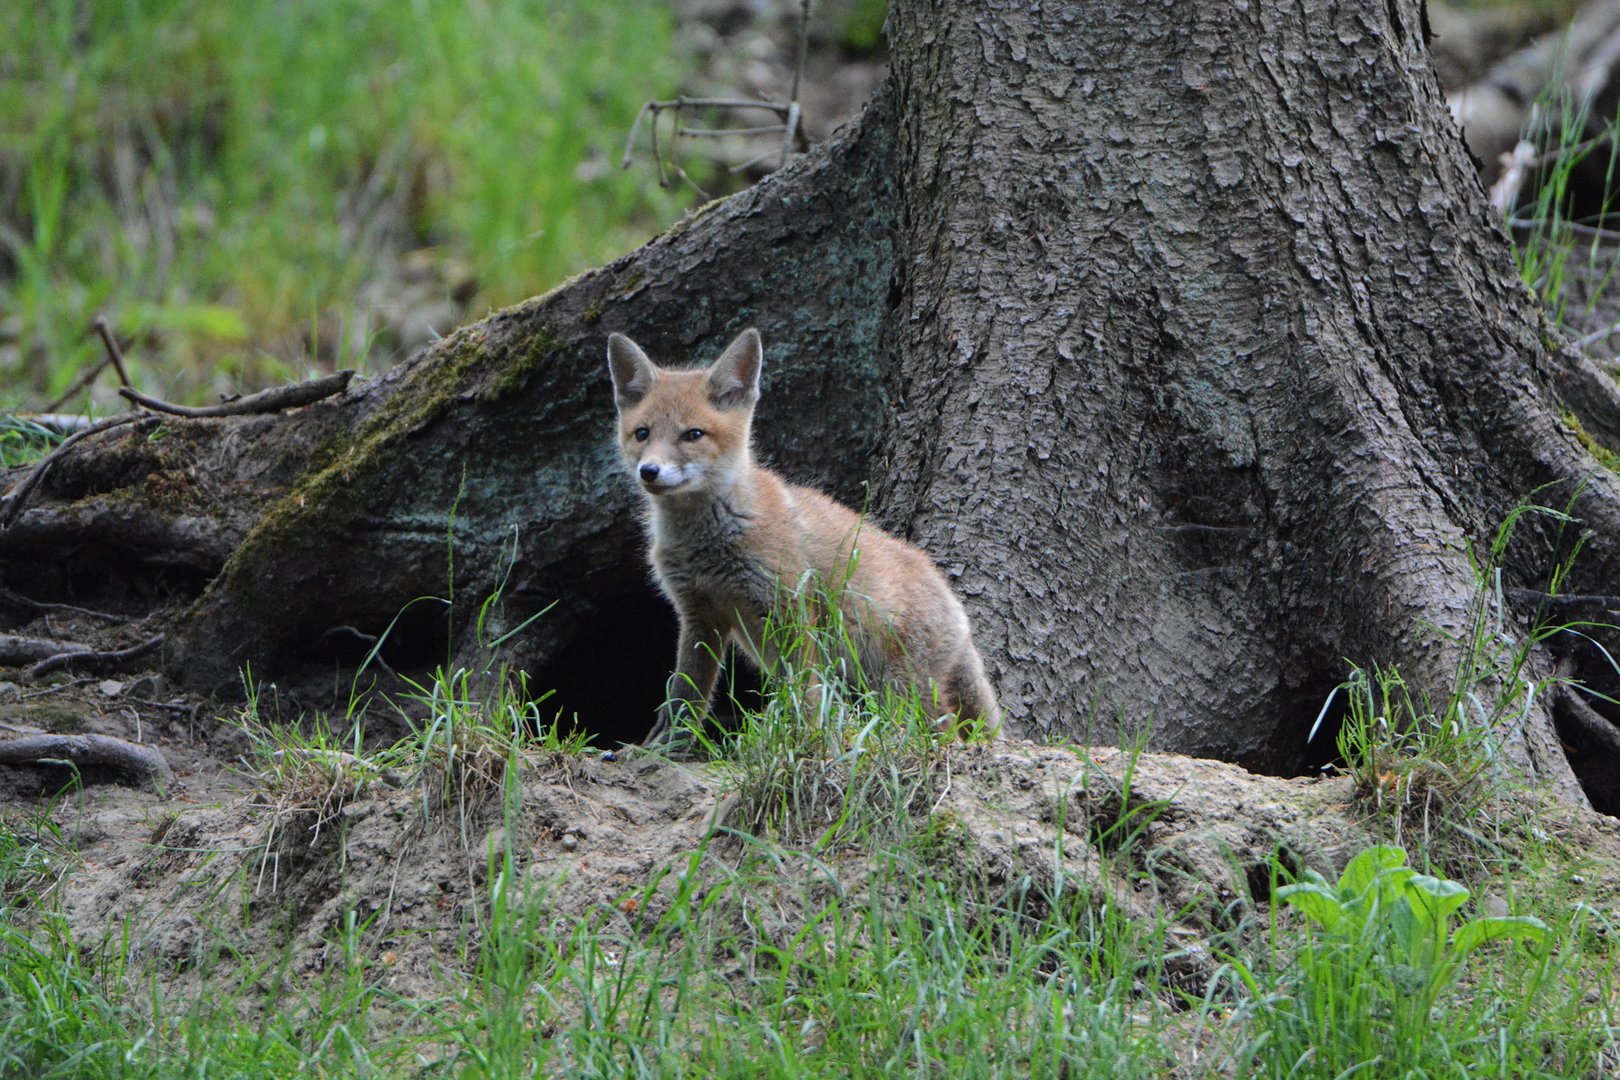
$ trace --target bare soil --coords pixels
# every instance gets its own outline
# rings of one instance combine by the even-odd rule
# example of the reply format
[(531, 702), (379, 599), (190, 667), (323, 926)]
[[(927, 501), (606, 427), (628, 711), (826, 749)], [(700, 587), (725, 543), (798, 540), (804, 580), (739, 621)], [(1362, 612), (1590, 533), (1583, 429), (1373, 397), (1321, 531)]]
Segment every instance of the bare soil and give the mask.
[[(545, 889), (554, 926), (596, 912), (604, 934), (630, 936), (663, 913), (663, 890), (640, 891), (687, 863), (731, 805), (714, 766), (667, 761), (631, 751), (538, 759), (522, 781), (521, 806), (507, 833), (498, 796), (459, 812), (424, 812), (421, 784), (382, 781), (293, 795), (269, 788), (243, 768), (247, 739), (210, 702), (163, 693), (160, 676), (124, 676), (40, 687), (0, 684), (0, 718), (5, 730), (93, 731), (156, 745), (175, 771), (164, 791), (91, 771), (77, 787), (58, 766), (0, 769), (0, 814), (12, 831), (56, 836), (60, 864), (51, 899), (81, 942), (124, 936), (133, 959), (153, 962), (170, 984), (239, 957), (285, 956), (295, 979), (325, 970), (344, 927), (358, 924), (367, 959), (397, 993), (413, 998), (440, 990), (446, 968), (461, 968), (488, 901), (489, 876), (508, 842), (523, 881)], [(1222, 762), (1104, 748), (1059, 748), (1009, 740), (948, 750), (932, 813), (948, 835), (966, 888), (997, 890), (1026, 879), (1041, 893), (1083, 886), (1142, 917), (1170, 915), (1183, 945), (1246, 920), (1269, 896), (1272, 860), (1331, 873), (1374, 837), (1357, 817), (1350, 779), (1262, 777)], [(1602, 911), (1620, 909), (1620, 820), (1549, 804), (1543, 826), (1565, 844), (1576, 891)], [(845, 884), (854, 885), (869, 867), (853, 850), (825, 861)], [(737, 840), (712, 840), (707, 858), (741, 858)], [(1099, 860), (1099, 851), (1117, 851), (1126, 832), (1134, 833), (1126, 858)]]

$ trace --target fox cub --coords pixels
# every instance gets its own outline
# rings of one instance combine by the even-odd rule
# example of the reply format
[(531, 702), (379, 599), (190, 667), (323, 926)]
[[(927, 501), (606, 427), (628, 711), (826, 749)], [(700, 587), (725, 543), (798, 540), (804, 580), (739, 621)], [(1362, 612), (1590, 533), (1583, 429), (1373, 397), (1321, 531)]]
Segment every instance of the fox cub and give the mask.
[(749, 439), (763, 360), (760, 334), (748, 328), (705, 370), (675, 370), (657, 367), (629, 337), (611, 334), (607, 349), (624, 458), (649, 499), (650, 558), (658, 583), (677, 609), (680, 625), (675, 671), (648, 743), (672, 736), (672, 722), (683, 703), (701, 711), (714, 693), (724, 643), (732, 639), (757, 665), (771, 662), (764, 630), (767, 613), (792, 605), (796, 590), (817, 589), (837, 599), (864, 670), (892, 684), (914, 686), (935, 714), (997, 730), (999, 709), (962, 606), (931, 559), (915, 546), (889, 535), (816, 490), (789, 484), (754, 462)]

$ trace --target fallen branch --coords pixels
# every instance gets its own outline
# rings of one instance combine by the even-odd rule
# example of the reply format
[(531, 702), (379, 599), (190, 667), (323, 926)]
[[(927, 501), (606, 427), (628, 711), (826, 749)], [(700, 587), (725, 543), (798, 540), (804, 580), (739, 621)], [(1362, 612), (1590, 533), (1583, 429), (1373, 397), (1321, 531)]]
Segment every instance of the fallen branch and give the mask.
[(310, 404), (344, 391), (355, 373), (352, 369), (296, 385), (268, 389), (217, 405), (196, 407), (179, 405), (148, 396), (128, 386), (118, 389), (121, 396), (149, 410), (190, 418), (211, 418), (274, 412)]
[(135, 424), (138, 428), (158, 424), (157, 418), (133, 412), (98, 422), (68, 437), (49, 454), (36, 463), (26, 476), (6, 495), (0, 499), (0, 531), (9, 526), (19, 513), (29, 497), (52, 468), (71, 447), (86, 438), (125, 424)]
[(133, 662), (160, 648), (165, 640), (165, 636), (160, 634), (140, 644), (124, 650), (108, 651), (95, 651), (83, 649), (63, 652), (43, 659), (26, 669), (24, 675), (32, 680), (60, 669), (66, 669), (75, 674), (107, 675), (120, 671)]
[(82, 771), (86, 767), (113, 769), (160, 785), (171, 777), (171, 770), (163, 756), (156, 748), (105, 735), (91, 734), (68, 735), (60, 734), (41, 734), (0, 741), (0, 765), (17, 766), (59, 765)]

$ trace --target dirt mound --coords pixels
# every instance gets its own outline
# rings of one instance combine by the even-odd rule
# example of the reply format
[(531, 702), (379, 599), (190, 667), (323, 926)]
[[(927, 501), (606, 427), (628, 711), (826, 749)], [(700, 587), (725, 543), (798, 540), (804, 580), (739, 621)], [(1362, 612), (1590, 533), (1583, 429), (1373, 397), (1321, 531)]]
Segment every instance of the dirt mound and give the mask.
[[(0, 770), (0, 806), (9, 822), (49, 818), (78, 859), (57, 881), (54, 900), (79, 941), (123, 937), (131, 960), (154, 961), (161, 978), (171, 982), (237, 957), (285, 956), (294, 977), (328, 968), (335, 939), (347, 932), (400, 995), (424, 992), (478, 935), (496, 874), (511, 874), (544, 893), (547, 916), (558, 929), (590, 917), (606, 936), (629, 938), (660, 917), (684, 871), (706, 860), (739, 864), (745, 845), (721, 767), (631, 753), (554, 755), (528, 763), (516, 793), (447, 791), (413, 777), (333, 769), (330, 786), (281, 791), (245, 770), (246, 736), (213, 717), (203, 701), (138, 696), (155, 684), (101, 680), (25, 698), (16, 686), (0, 692), (0, 714), (9, 726), (90, 729), (159, 745), (175, 770), (167, 791), (98, 782), (40, 802), (62, 784), (50, 768)], [(1255, 775), (1221, 762), (1102, 748), (1055, 748), (1010, 740), (941, 751), (928, 818), (966, 888), (1043, 904), (1073, 888), (1106, 899), (1133, 916), (1168, 918), (1191, 937), (1238, 925), (1269, 897), (1276, 865), (1333, 872), (1373, 837), (1357, 822), (1349, 779), (1289, 779)], [(1595, 859), (1599, 895), (1620, 896), (1620, 822), (1570, 810), (1555, 824)], [(816, 865), (838, 888), (856, 887), (871, 867), (854, 846), (820, 852)], [(795, 916), (789, 905), (774, 916), (791, 935)]]

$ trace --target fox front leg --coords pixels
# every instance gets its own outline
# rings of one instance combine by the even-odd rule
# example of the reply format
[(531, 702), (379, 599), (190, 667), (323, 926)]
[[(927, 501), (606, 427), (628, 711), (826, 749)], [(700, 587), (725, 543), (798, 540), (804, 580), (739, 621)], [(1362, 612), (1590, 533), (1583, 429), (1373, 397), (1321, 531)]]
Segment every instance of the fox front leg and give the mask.
[(711, 621), (682, 613), (675, 669), (666, 686), (666, 699), (658, 711), (656, 723), (644, 741), (648, 745), (673, 742), (680, 723), (688, 718), (697, 719), (704, 715), (717, 683), (724, 633)]

